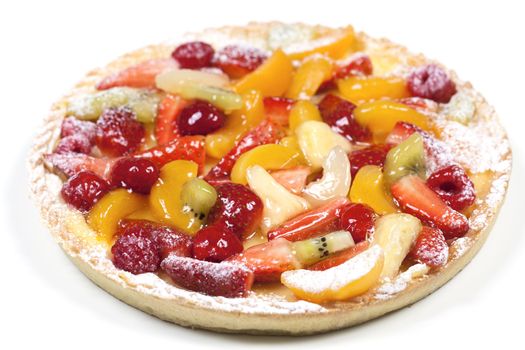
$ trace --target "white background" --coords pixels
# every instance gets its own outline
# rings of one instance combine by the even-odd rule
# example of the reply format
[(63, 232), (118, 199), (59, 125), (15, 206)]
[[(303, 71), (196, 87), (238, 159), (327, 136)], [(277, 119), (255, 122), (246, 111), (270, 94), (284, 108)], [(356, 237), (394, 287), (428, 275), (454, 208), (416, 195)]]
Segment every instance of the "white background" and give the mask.
[[(450, 1), (415, 2), (393, 1), (263, 1), (201, 1), (195, 0), (173, 1), (115, 2), (90, 0), (82, 3), (47, 1), (2, 1), (0, 7), (0, 97), (1, 139), (0, 175), (2, 196), (0, 226), (0, 347), (4, 349), (44, 347), (86, 349), (109, 348), (181, 348), (185, 346), (219, 348), (239, 348), (268, 346), (305, 349), (338, 346), (348, 349), (359, 349), (365, 346), (426, 349), (462, 346), (518, 346), (522, 343), (525, 306), (524, 193), (525, 164), (524, 119), (524, 11), (515, 2), (493, 1), (489, 3)], [(476, 258), (456, 278), (432, 295), (412, 306), (361, 326), (320, 336), (293, 338), (226, 335), (187, 329), (157, 320), (118, 301), (94, 285), (75, 269), (51, 239), (28, 198), (25, 159), (31, 140), (52, 102), (69, 89), (85, 72), (135, 48), (176, 37), (186, 31), (227, 24), (242, 24), (250, 20), (268, 20), (272, 19), (334, 25), (350, 24), (375, 36), (384, 36), (437, 59), (457, 70), (462, 78), (470, 80), (496, 108), (510, 135), (514, 153), (514, 167), (510, 190), (498, 221), (486, 244)]]

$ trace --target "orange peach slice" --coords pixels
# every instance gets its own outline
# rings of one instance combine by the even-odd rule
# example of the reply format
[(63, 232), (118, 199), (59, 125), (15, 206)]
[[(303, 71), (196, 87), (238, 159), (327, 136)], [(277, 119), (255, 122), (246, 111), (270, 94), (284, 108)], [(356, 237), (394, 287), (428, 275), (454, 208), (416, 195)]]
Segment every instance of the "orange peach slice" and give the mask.
[(337, 85), (340, 92), (345, 98), (355, 103), (383, 98), (397, 99), (407, 97), (411, 96), (410, 95), (407, 89), (405, 80), (397, 77), (390, 77), (386, 78), (380, 77), (352, 77), (337, 81)]
[(353, 202), (367, 204), (377, 213), (381, 215), (398, 212), (398, 209), (395, 205), (391, 196), (386, 192), (384, 182), (382, 170), (379, 166), (369, 165), (360, 168), (352, 182), (349, 194), (349, 199)]
[(304, 61), (304, 62), (298, 69), (294, 75), (290, 86), (286, 94), (286, 97), (294, 99), (307, 99), (314, 95), (323, 81), (330, 79), (332, 75), (333, 65), (331, 60), (323, 56), (314, 56)]

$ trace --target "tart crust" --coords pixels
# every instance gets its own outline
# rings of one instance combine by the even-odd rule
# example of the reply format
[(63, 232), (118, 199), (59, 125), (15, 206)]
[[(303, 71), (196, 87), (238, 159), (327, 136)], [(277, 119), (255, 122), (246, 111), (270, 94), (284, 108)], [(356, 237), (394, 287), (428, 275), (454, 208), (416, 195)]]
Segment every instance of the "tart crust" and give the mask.
[[(475, 105), (475, 112), (467, 126), (441, 118), (442, 136), (455, 152), (462, 165), (478, 176), (477, 190), (484, 195), (474, 203), (470, 219), (471, 229), (466, 236), (452, 244), (450, 261), (443, 268), (424, 274), (406, 275), (347, 302), (318, 305), (303, 301), (297, 301), (279, 293), (265, 292), (253, 292), (248, 298), (234, 298), (212, 297), (179, 288), (154, 274), (133, 275), (115, 268), (108, 256), (108, 247), (96, 241), (95, 234), (87, 225), (83, 216), (77, 211), (68, 207), (60, 197), (61, 179), (46, 167), (43, 161), (43, 154), (51, 152), (59, 137), (61, 122), (65, 115), (67, 100), (77, 94), (95, 91), (94, 85), (106, 75), (146, 59), (168, 57), (175, 43), (163, 43), (138, 50), (125, 55), (106, 66), (92, 71), (74, 87), (72, 91), (54, 104), (35, 140), (29, 159), (31, 175), (31, 189), (44, 221), (59, 244), (76, 266), (97, 285), (124, 302), (156, 317), (185, 326), (224, 332), (259, 334), (280, 334), (299, 335), (326, 332), (358, 324), (412, 304), (436, 290), (460, 271), (477, 253), (489, 234), (505, 197), (511, 170), (511, 151), (507, 137), (493, 109), (469, 84), (460, 80), (454, 72), (447, 70), (457, 85), (459, 91), (467, 95)], [(267, 50), (280, 46), (284, 48), (300, 45), (307, 47), (309, 35), (314, 31), (331, 31), (325, 27), (273, 22), (269, 23), (251, 23), (243, 27), (226, 27), (206, 30), (200, 33), (186, 35), (180, 42), (190, 39), (204, 40), (218, 47), (233, 43), (244, 43)], [(375, 70), (394, 71), (398, 74), (406, 74), (410, 67), (432, 62), (421, 55), (414, 55), (404, 48), (385, 39), (374, 39), (358, 32), (358, 37), (363, 44), (362, 49), (372, 57)], [(480, 158), (474, 151), (487, 153)]]

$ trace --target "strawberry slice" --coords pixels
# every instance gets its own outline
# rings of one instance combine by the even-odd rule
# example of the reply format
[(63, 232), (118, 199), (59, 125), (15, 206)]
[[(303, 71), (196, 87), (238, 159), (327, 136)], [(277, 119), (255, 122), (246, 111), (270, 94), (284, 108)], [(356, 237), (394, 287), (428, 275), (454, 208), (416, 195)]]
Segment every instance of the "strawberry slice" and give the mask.
[(351, 168), (351, 175), (353, 179), (357, 173), (363, 166), (368, 165), (375, 165), (383, 167), (387, 153), (391, 148), (392, 146), (388, 144), (377, 144), (365, 148), (353, 151), (350, 153), (349, 157)]
[(441, 200), (439, 196), (426, 185), (425, 181), (415, 175), (409, 175), (402, 178), (391, 186), (391, 190), (392, 196), (396, 199), (403, 211), (417, 217), (426, 223), (443, 231), (446, 238), (450, 239), (463, 236), (469, 229), (468, 219), (462, 214), (454, 210)]
[(311, 168), (307, 166), (298, 166), (293, 168), (274, 171), (270, 174), (277, 182), (290, 191), (295, 194), (300, 194), (305, 187), (307, 182), (308, 177), (312, 172)]
[(196, 162), (202, 171), (205, 161), (205, 157), (204, 138), (201, 136), (185, 136), (171, 141), (165, 145), (161, 145), (139, 153), (137, 153), (133, 156), (151, 160), (159, 169), (165, 164), (174, 160), (188, 160)]
[(176, 121), (177, 118), (183, 108), (187, 105), (187, 101), (181, 98), (180, 96), (168, 94), (160, 103), (155, 124), (155, 135), (158, 145), (163, 145), (168, 143), (174, 139), (180, 136)]
[(329, 90), (337, 88), (336, 83), (335, 84), (336, 79), (343, 79), (348, 77), (357, 76), (366, 76), (371, 75), (373, 71), (373, 67), (370, 58), (366, 55), (360, 55), (354, 58), (349, 62), (336, 68), (334, 75), (330, 79), (326, 81), (319, 87), (318, 92), (325, 92)]
[(281, 126), (288, 126), (289, 122), (289, 115), (295, 101), (291, 99), (282, 97), (265, 97), (263, 101), (266, 117), (271, 121)]
[(105, 179), (108, 179), (109, 173), (112, 165), (116, 159), (102, 158), (97, 158), (79, 153), (65, 153), (61, 154), (57, 153), (53, 153), (44, 155), (44, 161), (47, 166), (53, 170), (58, 172), (68, 178), (82, 171), (90, 171)]
[(331, 201), (323, 206), (301, 214), (293, 218), (268, 232), (268, 239), (273, 240), (279, 238), (284, 238), (290, 241), (299, 241), (323, 234), (337, 228), (339, 224), (339, 218), (342, 210), (349, 202), (349, 200), (345, 198), (339, 198)]
[(164, 71), (171, 68), (177, 68), (178, 66), (177, 62), (170, 58), (164, 59), (156, 59), (148, 60), (127, 68), (116, 73), (106, 77), (96, 85), (97, 90), (104, 90), (116, 87), (151, 88), (155, 88), (155, 77)]
[(280, 280), (280, 277), (283, 272), (300, 268), (301, 264), (297, 259), (292, 251), (291, 242), (282, 238), (251, 247), (239, 254), (233, 256), (226, 260), (226, 261), (243, 265), (252, 271), (256, 282), (276, 282)]
[(237, 159), (244, 153), (260, 145), (271, 143), (276, 143), (284, 134), (284, 132), (280, 126), (273, 122), (265, 120), (243, 137), (209, 172), (204, 179), (210, 182), (219, 182), (222, 180), (229, 179), (231, 171)]
[(437, 267), (445, 265), (448, 260), (449, 248), (442, 231), (436, 228), (424, 226), (418, 236), (409, 254), (413, 259), (432, 267)]
[(363, 241), (349, 248), (336, 253), (323, 260), (320, 261), (312, 265), (307, 268), (309, 270), (323, 271), (336, 266), (340, 265), (355, 256), (364, 251), (369, 247), (370, 243), (367, 241)]
[(213, 296), (234, 297), (246, 297), (252, 286), (254, 279), (254, 273), (244, 266), (238, 264), (224, 263), (214, 263), (186, 257), (181, 257), (171, 253), (167, 258), (162, 261), (161, 267), (176, 284), (184, 288)]
[(400, 121), (396, 123), (394, 127), (389, 134), (385, 142), (392, 145), (398, 145), (409, 137), (415, 132), (417, 132), (425, 138), (427, 137), (431, 137), (431, 135), (417, 126), (407, 122)]

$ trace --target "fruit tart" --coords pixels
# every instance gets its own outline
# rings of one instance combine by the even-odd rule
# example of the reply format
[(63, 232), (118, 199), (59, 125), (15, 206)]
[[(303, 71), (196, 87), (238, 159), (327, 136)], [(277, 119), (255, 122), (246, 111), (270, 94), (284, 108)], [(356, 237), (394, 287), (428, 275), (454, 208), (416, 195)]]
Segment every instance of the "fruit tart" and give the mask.
[(70, 93), (53, 105), (31, 153), (32, 191), (54, 237), (78, 268), (98, 285), (121, 300), (148, 313), (180, 325), (227, 332), (277, 334), (310, 334), (352, 326), (413, 303), (445, 284), (471, 260), (486, 239), (504, 199), (511, 170), (511, 153), (507, 137), (494, 111), (473, 87), (442, 65), (384, 39), (374, 39), (349, 27), (337, 28), (271, 22), (215, 29), (187, 35), (182, 40), (142, 48), (88, 74)]

